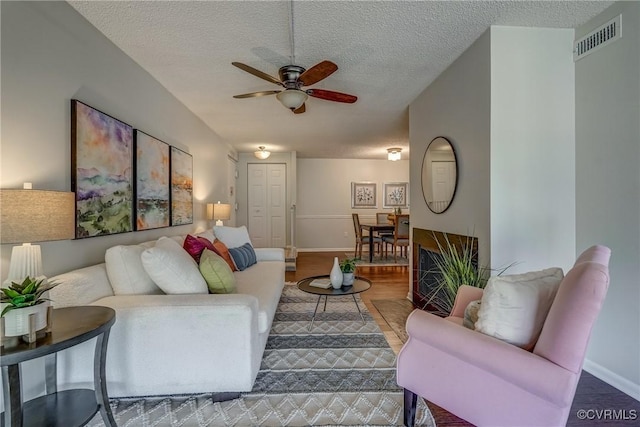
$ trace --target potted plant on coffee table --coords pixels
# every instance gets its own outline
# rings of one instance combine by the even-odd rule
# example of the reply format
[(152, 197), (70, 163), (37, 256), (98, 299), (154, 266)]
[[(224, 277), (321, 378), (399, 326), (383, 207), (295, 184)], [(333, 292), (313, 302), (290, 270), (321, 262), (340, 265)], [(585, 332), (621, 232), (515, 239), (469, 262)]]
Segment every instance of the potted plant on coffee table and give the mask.
[(343, 286), (352, 286), (355, 278), (356, 258), (346, 258), (340, 262), (340, 268), (343, 274)]
[(47, 312), (49, 304), (49, 299), (44, 297), (43, 294), (57, 285), (57, 283), (47, 283), (46, 279), (39, 279), (27, 277), (20, 283), (12, 282), (7, 288), (0, 288), (0, 306), (2, 310), (0, 317), (4, 318), (4, 336), (17, 336), (29, 334), (29, 316), (35, 313), (35, 331), (43, 329), (47, 326)]

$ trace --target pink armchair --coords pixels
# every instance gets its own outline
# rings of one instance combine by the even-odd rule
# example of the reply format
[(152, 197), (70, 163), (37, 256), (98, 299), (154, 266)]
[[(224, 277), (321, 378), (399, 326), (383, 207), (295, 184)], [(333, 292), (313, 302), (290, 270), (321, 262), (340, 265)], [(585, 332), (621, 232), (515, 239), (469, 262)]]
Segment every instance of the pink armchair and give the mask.
[(407, 319), (408, 340), (399, 353), (397, 364), (397, 382), (404, 390), (404, 421), (407, 426), (414, 426), (417, 396), (421, 396), (461, 418), (478, 426), (565, 426), (580, 376), (590, 334), (606, 294), (609, 282), (608, 265), (611, 250), (603, 246), (593, 246), (582, 253), (561, 283), (538, 340), (532, 352), (523, 349), (461, 326), (464, 310), (469, 302), (481, 298), (482, 290), (466, 286), (460, 288), (450, 317), (444, 319), (417, 309)]

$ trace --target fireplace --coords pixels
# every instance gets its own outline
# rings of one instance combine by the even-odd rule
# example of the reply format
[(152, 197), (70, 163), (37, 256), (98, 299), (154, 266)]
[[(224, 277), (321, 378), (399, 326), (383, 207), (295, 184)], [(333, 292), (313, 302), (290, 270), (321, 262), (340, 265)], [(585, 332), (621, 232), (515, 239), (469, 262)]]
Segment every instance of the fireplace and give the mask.
[[(415, 306), (419, 308), (428, 309), (426, 296), (432, 291), (440, 279), (440, 275), (436, 270), (436, 262), (440, 254), (439, 246), (446, 247), (445, 233), (437, 231), (417, 228), (413, 228), (413, 301)], [(460, 249), (469, 242), (473, 245), (473, 253), (476, 255), (472, 261), (477, 267), (478, 239), (470, 236), (460, 235), (446, 232), (446, 236), (452, 245)]]

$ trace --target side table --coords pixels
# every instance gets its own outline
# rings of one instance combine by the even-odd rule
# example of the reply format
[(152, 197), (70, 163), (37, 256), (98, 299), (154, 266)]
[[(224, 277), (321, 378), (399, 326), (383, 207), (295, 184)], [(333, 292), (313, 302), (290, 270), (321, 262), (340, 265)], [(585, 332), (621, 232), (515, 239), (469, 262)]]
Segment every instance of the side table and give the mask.
[[(104, 422), (108, 427), (117, 427), (109, 405), (105, 376), (105, 365), (108, 340), (110, 329), (115, 322), (115, 312), (112, 308), (97, 306), (81, 306), (57, 309), (53, 309), (51, 332), (31, 344), (15, 339), (0, 350), (5, 411), (2, 417), (1, 424), (5, 427), (50, 426), (71, 427), (87, 424), (99, 410)], [(57, 391), (57, 352), (89, 340), (97, 336), (94, 358), (94, 390), (86, 389), (77, 389)], [(40, 357), (45, 357), (45, 395), (23, 403), (19, 363)]]

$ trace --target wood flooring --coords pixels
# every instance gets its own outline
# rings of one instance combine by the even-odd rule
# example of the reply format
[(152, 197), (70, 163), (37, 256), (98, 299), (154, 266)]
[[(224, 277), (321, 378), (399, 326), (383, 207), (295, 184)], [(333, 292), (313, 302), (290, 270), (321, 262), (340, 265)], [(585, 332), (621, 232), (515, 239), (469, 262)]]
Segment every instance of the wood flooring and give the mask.
[[(572, 427), (581, 426), (597, 427), (602, 426), (640, 426), (640, 402), (625, 394), (583, 370), (567, 425)], [(409, 271), (407, 266), (399, 266), (377, 267), (359, 267), (356, 274), (369, 278), (372, 282), (372, 288), (360, 295), (367, 308), (383, 332), (392, 349), (397, 353), (403, 344), (372, 303), (371, 300), (406, 298), (409, 291)], [(296, 271), (286, 271), (286, 281), (297, 281), (310, 276), (328, 274), (333, 264), (333, 257), (345, 258), (344, 252), (298, 252)], [(473, 425), (429, 402), (427, 403), (439, 427), (471, 426)], [(580, 420), (576, 415), (580, 409), (589, 411), (591, 420)], [(608, 410), (612, 412), (601, 412)]]

